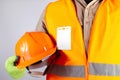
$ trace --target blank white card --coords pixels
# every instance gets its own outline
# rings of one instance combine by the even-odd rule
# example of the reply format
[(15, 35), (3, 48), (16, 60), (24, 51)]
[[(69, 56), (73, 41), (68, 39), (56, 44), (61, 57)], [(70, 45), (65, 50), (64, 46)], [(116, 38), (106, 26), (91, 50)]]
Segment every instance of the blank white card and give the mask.
[(71, 50), (71, 27), (70, 26), (67, 26), (63, 27), (58, 27), (57, 30), (57, 48), (60, 50)]

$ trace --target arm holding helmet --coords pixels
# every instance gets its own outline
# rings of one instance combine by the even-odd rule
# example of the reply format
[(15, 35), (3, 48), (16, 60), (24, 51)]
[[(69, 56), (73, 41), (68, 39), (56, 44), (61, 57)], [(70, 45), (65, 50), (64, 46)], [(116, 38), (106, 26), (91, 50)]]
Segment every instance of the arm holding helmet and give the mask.
[[(45, 26), (43, 16), (44, 18), (44, 12), (43, 12), (37, 25), (36, 28), (35, 32), (27, 32), (20, 38), (16, 44), (15, 53), (16, 51), (16, 56), (13, 57), (13, 56), (7, 59), (5, 65), (5, 67), (10, 76), (15, 79), (18, 79), (24, 76), (26, 69), (27, 69), (30, 74), (33, 75), (40, 75), (38, 76), (45, 75), (46, 73), (46, 72), (50, 66), (50, 65), (47, 64), (47, 59), (45, 63), (45, 65), (49, 65), (48, 66), (45, 70), (44, 72), (34, 72), (30, 71), (30, 68), (34, 68), (36, 67), (36, 64), (35, 67), (34, 66), (34, 64), (42, 63), (42, 59), (51, 55), (53, 55), (53, 52), (54, 54), (56, 50), (56, 46), (52, 41), (49, 35), (48, 34), (47, 30)], [(38, 55), (34, 57), (35, 58), (30, 61), (31, 58), (34, 58), (30, 56), (38, 53), (42, 55), (41, 56)], [(50, 62), (52, 63), (55, 61), (53, 60)], [(37, 67), (40, 67), (41, 65), (40, 66), (38, 65)], [(20, 74), (20, 76), (16, 76), (18, 75)], [(35, 57), (39, 56), (38, 58)], [(11, 66), (11, 68), (10, 69), (9, 67)], [(11, 69), (12, 68), (15, 68), (13, 69), (15, 70)], [(14, 74), (15, 72), (16, 74), (16, 75)], [(11, 59), (12, 57), (12, 61)], [(55, 57), (56, 59), (56, 56)]]

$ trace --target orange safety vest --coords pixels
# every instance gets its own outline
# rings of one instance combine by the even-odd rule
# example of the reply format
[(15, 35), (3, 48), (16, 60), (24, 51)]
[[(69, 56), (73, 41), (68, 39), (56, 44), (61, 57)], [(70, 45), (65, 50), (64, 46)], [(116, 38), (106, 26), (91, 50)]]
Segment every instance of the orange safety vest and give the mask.
[(103, 1), (100, 5), (96, 13), (91, 30), (89, 43), (88, 54), (89, 72), (89, 76), (88, 80), (120, 80), (120, 47), (120, 0), (103, 0)]
[(77, 17), (74, 5), (72, 1), (73, 0), (60, 0), (51, 3), (47, 6), (45, 16), (44, 18), (47, 29), (50, 34), (57, 43), (58, 32), (58, 28), (63, 28), (63, 30), (69, 27), (71, 32), (71, 48), (70, 50), (66, 50), (62, 49), (58, 51), (61, 55), (52, 67), (50, 71), (48, 72), (47, 76), (47, 80), (120, 80), (120, 46), (120, 21), (119, 23), (120, 17), (120, 4), (119, 6), (120, 0), (103, 0), (100, 5), (96, 13), (91, 30), (89, 43), (88, 46), (88, 60), (86, 57), (85, 49), (84, 45), (82, 29)]
[[(47, 76), (47, 80), (86, 80), (86, 56), (85, 51), (83, 38), (81, 25), (80, 24), (76, 15), (76, 10), (75, 12), (74, 3), (73, 5), (72, 0), (58, 0), (58, 1), (51, 3), (47, 6), (45, 15), (44, 19), (45, 21), (46, 27), (51, 36), (57, 41), (57, 29), (60, 28), (68, 28), (69, 25), (70, 30), (71, 40), (71, 49), (69, 50), (60, 50), (58, 51), (61, 55), (52, 67), (52, 69), (48, 72)], [(64, 45), (66, 45), (65, 43)]]

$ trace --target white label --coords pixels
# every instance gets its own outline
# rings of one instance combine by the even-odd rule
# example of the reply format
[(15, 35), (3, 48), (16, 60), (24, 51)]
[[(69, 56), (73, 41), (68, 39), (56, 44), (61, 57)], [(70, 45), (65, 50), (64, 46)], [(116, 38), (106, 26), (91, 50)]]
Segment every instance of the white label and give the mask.
[(67, 26), (63, 27), (58, 27), (57, 30), (57, 48), (60, 50), (71, 50), (71, 27), (70, 26)]

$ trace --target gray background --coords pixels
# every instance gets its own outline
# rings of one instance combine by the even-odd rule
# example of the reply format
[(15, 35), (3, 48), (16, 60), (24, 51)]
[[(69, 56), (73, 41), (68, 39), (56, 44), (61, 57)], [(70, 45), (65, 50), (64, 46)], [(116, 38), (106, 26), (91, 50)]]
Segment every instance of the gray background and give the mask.
[[(13, 80), (7, 73), (4, 67), (5, 61), (7, 58), (15, 54), (15, 49), (14, 51), (15, 45), (16, 43), (19, 38), (27, 31), (34, 31), (35, 27), (36, 26), (40, 16), (42, 12), (45, 8), (47, 4), (51, 1), (54, 1), (52, 0), (0, 0), (0, 80)], [(45, 77), (40, 78), (36, 78), (32, 77), (26, 73), (26, 75), (22, 78), (19, 80), (45, 80)]]

